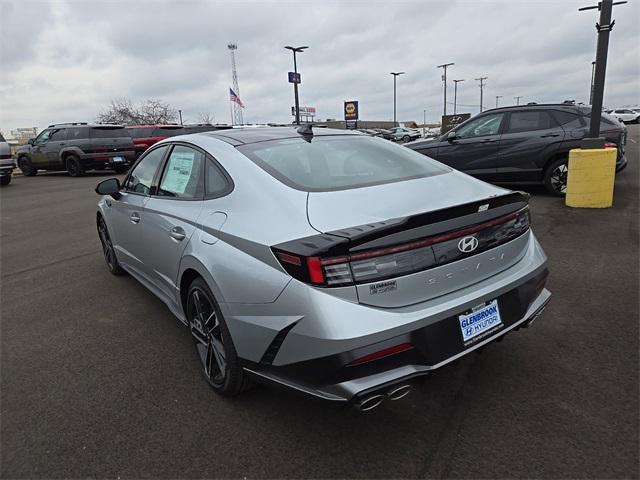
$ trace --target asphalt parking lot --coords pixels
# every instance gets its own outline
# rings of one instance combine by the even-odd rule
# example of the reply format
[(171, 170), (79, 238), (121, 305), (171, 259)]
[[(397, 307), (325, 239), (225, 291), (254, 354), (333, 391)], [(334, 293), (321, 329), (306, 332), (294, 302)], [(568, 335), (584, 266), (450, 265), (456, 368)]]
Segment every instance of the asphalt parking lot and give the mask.
[(561, 199), (547, 195), (542, 188), (531, 187), (534, 230), (549, 256), (551, 304), (532, 328), (507, 335), (506, 339), (437, 372), (401, 401), (386, 403), (366, 415), (349, 408), (339, 409), (260, 386), (235, 399), (220, 398), (204, 383), (188, 332), (160, 301), (132, 278), (111, 276), (105, 267), (95, 228), (95, 185), (106, 173), (71, 179), (65, 174), (45, 174), (30, 178), (20, 176), (0, 191), (1, 317), (1, 472), (1, 478), (152, 478), (257, 477), (462, 478), (626, 478), (638, 476), (639, 274), (639, 125), (630, 125), (627, 152), (630, 166), (617, 177), (614, 208), (605, 210), (568, 210)]

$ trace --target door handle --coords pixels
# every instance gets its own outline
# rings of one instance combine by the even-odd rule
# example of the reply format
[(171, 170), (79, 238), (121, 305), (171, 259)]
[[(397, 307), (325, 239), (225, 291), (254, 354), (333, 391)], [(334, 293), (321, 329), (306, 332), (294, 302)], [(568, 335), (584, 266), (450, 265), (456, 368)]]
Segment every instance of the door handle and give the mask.
[(184, 239), (186, 235), (184, 231), (181, 227), (173, 227), (175, 228), (171, 229), (169, 235), (174, 239), (178, 241), (180, 241)]
[(486, 139), (482, 142), (485, 143), (491, 143), (496, 141), (496, 139)]
[(135, 224), (136, 224), (140, 221), (140, 217), (138, 213), (137, 212), (133, 212), (130, 216), (130, 221)]
[(541, 135), (541, 138), (556, 137), (560, 136), (560, 134), (544, 134), (546, 135)]

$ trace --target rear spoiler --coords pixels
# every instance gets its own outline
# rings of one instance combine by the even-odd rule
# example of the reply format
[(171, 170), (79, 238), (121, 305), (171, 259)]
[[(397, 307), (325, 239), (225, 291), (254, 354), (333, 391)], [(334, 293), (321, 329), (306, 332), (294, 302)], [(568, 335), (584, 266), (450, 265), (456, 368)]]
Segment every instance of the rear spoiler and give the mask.
[(275, 245), (274, 249), (295, 253), (305, 257), (318, 256), (336, 256), (369, 249), (385, 247), (466, 227), (472, 225), (482, 223), (525, 208), (528, 204), (530, 195), (525, 192), (519, 191), (439, 210), (336, 230)]

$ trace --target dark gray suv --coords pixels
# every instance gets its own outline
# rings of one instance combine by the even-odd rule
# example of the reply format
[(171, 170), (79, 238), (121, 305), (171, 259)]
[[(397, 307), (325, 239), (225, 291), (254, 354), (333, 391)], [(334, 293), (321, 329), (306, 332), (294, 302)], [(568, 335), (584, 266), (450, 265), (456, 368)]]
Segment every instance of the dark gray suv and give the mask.
[[(581, 140), (588, 132), (590, 108), (563, 104), (539, 104), (499, 108), (486, 111), (468, 120), (437, 139), (412, 142), (405, 146), (459, 170), (491, 183), (523, 184), (542, 183), (552, 194), (563, 195), (566, 190), (567, 162), (569, 150), (580, 147)], [(617, 148), (617, 171), (623, 170), (627, 162), (624, 149), (626, 142), (626, 127), (613, 117), (603, 113), (600, 131), (611, 147)]]
[(40, 170), (66, 171), (72, 176), (80, 176), (90, 169), (103, 170), (108, 168), (113, 170), (117, 173), (124, 173), (135, 160), (135, 153), (133, 141), (128, 132), (122, 125), (75, 123), (67, 123), (51, 125), (40, 133), (35, 139), (30, 139), (29, 144), (19, 148), (16, 153), (18, 166), (26, 176), (33, 176)]

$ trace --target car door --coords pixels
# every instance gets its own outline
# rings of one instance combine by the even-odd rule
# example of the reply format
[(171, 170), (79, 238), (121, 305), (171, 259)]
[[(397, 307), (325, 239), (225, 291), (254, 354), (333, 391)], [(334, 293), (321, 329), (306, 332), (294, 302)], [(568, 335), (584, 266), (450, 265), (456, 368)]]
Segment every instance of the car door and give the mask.
[(45, 158), (46, 166), (53, 169), (62, 168), (63, 164), (59, 154), (61, 150), (65, 147), (67, 138), (67, 130), (63, 128), (58, 129), (53, 129), (47, 141), (43, 147), (43, 151)]
[(142, 252), (142, 259), (155, 286), (167, 297), (175, 300), (177, 276), (182, 255), (196, 229), (198, 218), (203, 208), (204, 192), (204, 176), (205, 152), (189, 144), (177, 143), (172, 148), (166, 159), (157, 189), (145, 205), (141, 233), (142, 239), (149, 247)]
[(459, 126), (451, 132), (440, 142), (434, 158), (456, 169), (485, 180), (491, 180), (495, 177), (499, 143), (501, 136), (501, 131), (505, 116), (505, 112), (496, 112), (478, 116)]
[(495, 181), (506, 182), (528, 182), (540, 180), (542, 170), (547, 161), (556, 154), (565, 137), (565, 131), (547, 109), (528, 109), (509, 112), (505, 127), (499, 143), (497, 169)]
[(152, 280), (149, 270), (144, 261), (144, 252), (153, 246), (153, 242), (149, 243), (149, 239), (143, 237), (142, 233), (145, 225), (148, 221), (144, 213), (144, 207), (151, 195), (154, 182), (168, 149), (168, 145), (162, 145), (147, 152), (135, 165), (125, 179), (119, 200), (107, 199), (110, 234), (120, 262), (134, 271), (148, 281)]
[(45, 168), (48, 166), (48, 162), (46, 152), (46, 145), (53, 130), (54, 129), (44, 129), (35, 139), (33, 143), (32, 147), (30, 151), (30, 155), (31, 163), (37, 168)]

